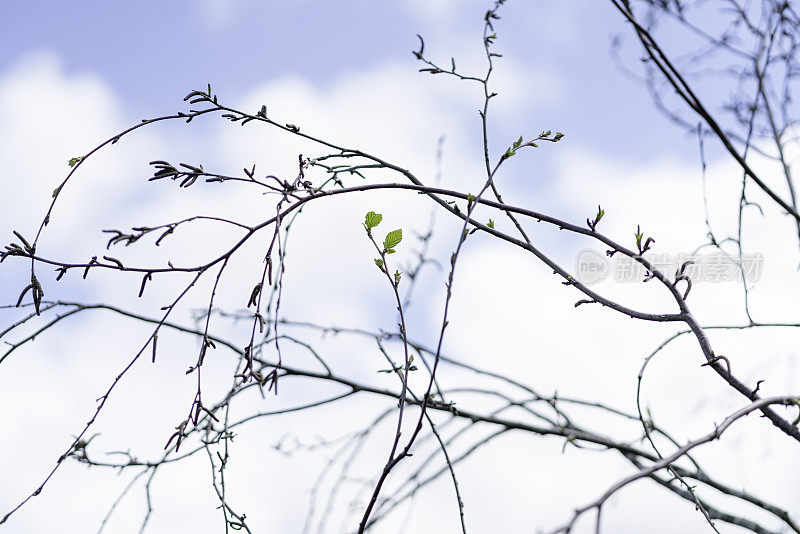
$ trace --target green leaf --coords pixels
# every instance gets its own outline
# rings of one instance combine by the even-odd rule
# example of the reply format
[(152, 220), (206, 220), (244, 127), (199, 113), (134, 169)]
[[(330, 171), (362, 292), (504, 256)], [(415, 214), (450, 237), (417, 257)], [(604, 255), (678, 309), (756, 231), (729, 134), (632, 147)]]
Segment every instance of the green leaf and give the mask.
[(378, 258), (375, 258), (374, 260), (375, 264), (379, 267), (379, 269), (383, 270), (383, 260)]
[(491, 219), (489, 219), (489, 221), (487, 225), (490, 228), (494, 229), (495, 225), (494, 221)]
[(394, 274), (395, 283), (398, 284), (399, 284), (401, 278), (401, 274), (398, 269), (396, 271)]
[(372, 211), (371, 211), (366, 214), (365, 221), (365, 227), (369, 230), (373, 228), (378, 226), (382, 220), (382, 214), (378, 214)]
[(392, 231), (387, 234), (383, 244), (384, 248), (388, 253), (390, 249), (394, 249), (402, 240), (402, 232), (401, 228), (396, 230)]
[(69, 166), (72, 167), (73, 167), (83, 159), (83, 157), (72, 157), (68, 162)]

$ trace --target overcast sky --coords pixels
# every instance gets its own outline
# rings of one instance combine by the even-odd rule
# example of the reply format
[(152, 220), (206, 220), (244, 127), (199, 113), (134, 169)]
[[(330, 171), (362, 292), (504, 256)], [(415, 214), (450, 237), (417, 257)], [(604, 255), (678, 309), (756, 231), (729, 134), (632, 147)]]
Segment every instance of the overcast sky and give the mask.
[[(15, 230), (33, 236), (69, 161), (138, 120), (187, 109), (182, 96), (209, 83), (221, 100), (253, 113), (265, 103), (271, 117), (351, 147), (364, 147), (416, 172), (426, 183), (435, 183), (437, 140), (444, 135), (441, 184), (474, 193), (483, 183), (478, 86), (420, 72), (412, 54), (422, 34), (429, 57), (479, 74), (485, 65), (480, 38), (485, 1), (257, 1), (10, 2), (0, 19), (0, 231), (6, 244)], [(497, 181), (507, 201), (579, 224), (601, 205), (606, 210), (603, 231), (629, 247), (637, 224), (656, 237), (657, 251), (673, 257), (691, 253), (707, 239), (697, 141), (658, 113), (643, 85), (625, 74), (609, 53), (612, 37), (628, 30), (610, 3), (510, 1), (497, 25), (499, 58), (492, 82), (499, 95), (490, 110), (490, 149), (496, 159), (515, 139), (548, 130), (565, 132), (564, 141), (514, 157)], [(578, 295), (532, 258), (477, 234), (468, 241), (457, 274), (446, 349), (454, 357), (522, 379), (539, 389), (597, 400), (635, 412), (635, 379), (643, 359), (676, 328), (639, 323), (606, 309), (574, 308)], [(255, 223), (273, 208), (244, 188), (178, 190), (173, 182), (148, 183), (151, 159), (191, 162), (232, 174), (255, 163), (262, 172), (293, 179), (299, 154), (322, 155), (320, 148), (276, 134), (206, 119), (143, 129), (87, 162), (63, 194), (38, 251), (79, 263), (106, 250), (103, 229), (162, 223), (195, 213), (231, 214)], [(148, 329), (96, 313), (43, 337), (0, 364), (0, 401), (7, 409), (0, 449), (0, 514), (31, 491), (94, 411), (95, 400), (148, 336)], [(368, 210), (384, 213), (385, 229), (403, 227), (407, 238), (397, 260), (410, 261), (412, 229), (425, 230), (431, 205), (416, 195), (372, 193), (322, 202), (305, 212), (291, 241), (283, 310), (290, 319), (390, 330), (395, 320), (391, 292), (377, 275), (360, 222)], [(555, 526), (631, 469), (609, 453), (561, 451), (563, 442), (510, 434), (460, 466), (471, 532), (528, 532)], [(232, 492), (259, 532), (301, 532), (311, 486), (328, 452), (284, 456), (270, 448), (288, 433), (303, 442), (336, 437), (369, 421), (380, 407), (363, 396), (304, 417), (273, 419), (242, 433), (235, 452), (243, 463), (231, 467)], [(130, 448), (143, 458), (155, 457), (191, 403), (193, 385), (183, 371), (195, 355), (192, 341), (165, 340), (163, 365), (134, 367), (97, 423), (96, 454)], [(687, 337), (670, 348), (654, 368), (644, 397), (656, 417), (682, 440), (700, 436), (743, 402), (704, 367), (699, 349)], [(754, 416), (703, 458), (716, 474), (799, 514), (798, 449)], [(130, 478), (65, 464), (44, 492), (9, 521), (10, 532), (92, 532)], [(750, 222), (747, 252), (765, 257), (753, 301), (760, 320), (797, 321), (798, 256), (791, 227), (777, 210), (765, 205), (766, 217)], [(153, 485), (155, 510), (147, 532), (221, 532), (205, 456), (160, 474)], [(798, 393), (797, 334), (774, 331), (711, 337), (749, 381), (769, 376), (764, 388), (770, 394)], [(641, 533), (645, 517), (648, 532), (703, 532), (709, 530), (693, 507), (642, 482), (614, 499), (606, 512), (606, 532)], [(71, 274), (58, 284), (41, 268), (47, 299), (115, 302), (154, 316), (175, 292), (175, 281), (158, 281), (137, 301), (138, 277)], [(709, 148), (708, 194), (712, 224), (724, 234), (735, 230), (739, 175), (713, 144)], [(690, 303), (703, 324), (744, 323), (739, 283), (698, 283)], [(176, 236), (163, 256), (152, 256), (151, 242), (113, 252), (127, 261), (205, 258), (209, 242), (221, 249), (231, 233), (205, 226)], [(443, 274), (431, 267), (420, 281), (408, 325), (412, 336), (434, 346), (444, 300)], [(408, 531), (458, 532), (451, 489), (444, 478), (418, 498)], [(328, 351), (345, 372), (374, 379), (381, 364), (373, 346), (332, 342)], [(655, 286), (605, 280), (596, 287), (645, 311), (674, 311)], [(543, 249), (570, 270), (590, 244), (529, 223), (531, 234)], [(220, 305), (242, 309), (259, 270), (242, 259), (224, 280)], [(0, 304), (13, 304), (30, 277), (26, 264), (11, 257), (0, 267)], [(146, 505), (138, 485), (119, 509), (108, 532), (137, 532)], [(299, 381), (282, 385), (286, 397), (270, 402), (287, 407), (334, 391)], [(440, 212), (434, 249), (445, 264), (459, 232), (456, 224)], [(384, 457), (377, 453), (364, 460), (362, 475), (376, 474)], [(635, 69), (639, 51), (623, 45), (623, 63)], [(456, 387), (461, 375), (444, 367), (442, 381)], [(202, 306), (208, 288), (204, 285), (186, 306)], [(375, 531), (399, 532), (402, 516)], [(511, 232), (511, 225), (488, 211), (480, 213)], [(18, 314), (3, 310), (0, 329)], [(257, 247), (244, 257), (260, 261)]]

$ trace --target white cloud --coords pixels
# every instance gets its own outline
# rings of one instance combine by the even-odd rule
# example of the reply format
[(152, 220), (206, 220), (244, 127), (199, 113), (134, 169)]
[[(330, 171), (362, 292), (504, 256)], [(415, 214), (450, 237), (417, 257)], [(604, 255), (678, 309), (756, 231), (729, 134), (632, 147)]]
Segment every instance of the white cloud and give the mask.
[[(9, 225), (32, 238), (47, 210), (55, 189), (69, 172), (68, 160), (83, 155), (128, 124), (124, 109), (110, 87), (96, 75), (89, 73), (67, 74), (58, 57), (52, 52), (42, 50), (26, 55), (4, 73), (0, 83), (0, 119), (9, 126), (0, 132), (0, 158), (2, 162), (4, 195), (0, 199), (0, 209), (5, 232)], [(82, 165), (79, 173), (64, 187), (51, 218), (51, 223), (44, 235), (43, 244), (56, 250), (76, 252), (74, 243), (64, 243), (71, 236), (89, 231), (97, 234), (98, 219), (118, 210), (137, 188), (136, 182), (156, 144), (154, 134), (147, 132), (133, 134), (123, 142), (104, 149)]]
[[(481, 366), (501, 370), (549, 394), (553, 392), (603, 400), (632, 412), (633, 383), (642, 359), (671, 329), (637, 322), (604, 309), (572, 306), (579, 296), (526, 254), (476, 235), (469, 240), (457, 274), (446, 352)], [(273, 80), (256, 87), (236, 103), (253, 112), (266, 103), (269, 116), (349, 147), (364, 147), (403, 165), (432, 183), (436, 139), (445, 134), (444, 184), (472, 192), (483, 180), (473, 91), (453, 82), (435, 82), (390, 64), (372, 71), (350, 73), (322, 90), (297, 77)], [(272, 215), (274, 200), (253, 189), (199, 184), (179, 192), (174, 182), (157, 182), (141, 192), (143, 163), (152, 151), (232, 172), (256, 162), (259, 173), (294, 178), (299, 154), (318, 156), (321, 149), (268, 129), (221, 124), (206, 138), (139, 136), (79, 175), (58, 216), (69, 231), (82, 233), (101, 219), (130, 224), (162, 222), (197, 210), (257, 221)], [(11, 427), (26, 430), (3, 442), (3, 502), (14, 502), (51, 462), (92, 409), (94, 400), (148, 330), (110, 320), (99, 312), (89, 323), (66, 329), (8, 360), (0, 377), (0, 402), (28, 407), (11, 414)], [(365, 211), (383, 212), (382, 231), (402, 226), (407, 235), (397, 257), (409, 260), (413, 228), (425, 228), (429, 204), (416, 194), (367, 193), (310, 202), (289, 243), (284, 310), (290, 318), (393, 329), (392, 295), (372, 263), (373, 254), (360, 226)], [(15, 135), (0, 135), (0, 152), (9, 222), (23, 221), (30, 227), (40, 212), (23, 206), (43, 205), (71, 155), (78, 154), (125, 123), (125, 108), (103, 81), (91, 75), (68, 76), (52, 54), (40, 53), (5, 73), (0, 80), (0, 117)], [(636, 223), (657, 237), (658, 249), (684, 252), (704, 239), (697, 169), (669, 158), (635, 166), (573, 147), (557, 166), (558, 178), (552, 190), (538, 191), (531, 207), (580, 222), (601, 204), (607, 211), (601, 229), (629, 246)], [(470, 521), (480, 532), (501, 526), (507, 531), (558, 524), (577, 506), (629, 471), (619, 459), (570, 448), (561, 456), (563, 442), (510, 435), (460, 467)], [(301, 455), (286, 459), (268, 450), (286, 431), (310, 440), (317, 433), (335, 438), (387, 404), (362, 397), (347, 404), (242, 428), (230, 474), (235, 499), (257, 528), (280, 525), (279, 531), (296, 529), (321, 458)], [(99, 426), (98, 451), (134, 443), (154, 456), (191, 400), (191, 379), (183, 374), (195, 353), (194, 343), (165, 335), (157, 366), (142, 361), (122, 383)], [(661, 422), (680, 428), (681, 438), (709, 431), (724, 412), (743, 403), (701, 364), (696, 346), (687, 338), (657, 359), (646, 378), (645, 399)], [(79, 499), (91, 503), (98, 518), (120, 479), (71, 467), (14, 519), (16, 528), (32, 532), (52, 530), (54, 517), (68, 517), (73, 531), (85, 531), (86, 519), (73, 513)], [(163, 473), (156, 484), (156, 508), (151, 533), (200, 528), (220, 518), (214, 515), (204, 458), (193, 465)], [(796, 354), (795, 334), (773, 331), (745, 342), (741, 333), (713, 337), (746, 377), (770, 376), (769, 388), (796, 388), (789, 363)], [(221, 304), (242, 308), (261, 269), (268, 234), (263, 236), (235, 262), (222, 282)], [(434, 345), (444, 293), (441, 277), (422, 282), (410, 331)], [(453, 498), (445, 480), (420, 500), (411, 527), (451, 529)], [(376, 380), (374, 370), (384, 365), (363, 343), (354, 346), (333, 338), (329, 349), (338, 368), (362, 379)], [(163, 245), (164, 258), (197, 255), (210, 244), (223, 248), (233, 235), (201, 226), (178, 233)], [(696, 287), (690, 300), (704, 320), (715, 321), (738, 303), (735, 286)], [(624, 493), (607, 512), (620, 532), (637, 530), (623, 520), (652, 509), (648, 491)], [(655, 286), (605, 284), (598, 286), (646, 308), (668, 305)], [(134, 306), (136, 281), (118, 285), (111, 278), (92, 273), (87, 284), (91, 291)], [(536, 241), (570, 267), (579, 246), (531, 222)], [(664, 522), (651, 525), (651, 532), (673, 532), (676, 522), (698, 531), (705, 527), (690, 506), (682, 503), (663, 512)], [(716, 449), (717, 473), (740, 464), (742, 484), (760, 462), (736, 450)], [(254, 402), (271, 407), (293, 403), (314, 391), (286, 380), (280, 398)], [(146, 291), (144, 308), (158, 309), (175, 290), (170, 281), (158, 280)], [(380, 465), (391, 427), (377, 436), (360, 475), (372, 475)], [(141, 511), (136, 497), (122, 511), (113, 531), (136, 530)], [(453, 246), (459, 227), (441, 214), (439, 246)], [(771, 293), (763, 307), (792, 312), (793, 300), (774, 297), (784, 288), (765, 284)], [(444, 366), (441, 381), (454, 387), (474, 383), (475, 378)], [(743, 451), (754, 450), (753, 442), (781, 447), (757, 430), (740, 437)], [(774, 478), (764, 491), (779, 501), (792, 481)], [(758, 242), (771, 257), (780, 256), (782, 239), (766, 236)], [(228, 376), (226, 355), (210, 363), (208, 376)], [(496, 516), (498, 507), (530, 512), (524, 520)], [(775, 266), (783, 283), (796, 284), (785, 265)], [(70, 239), (48, 250), (67, 255), (74, 241)], [(207, 283), (190, 301), (198, 306), (209, 289)], [(383, 170), (374, 180), (404, 180)], [(95, 217), (90, 209), (103, 201), (110, 206)], [(300, 351), (287, 348), (287, 358), (304, 358)], [(135, 248), (114, 251), (141, 258)], [(597, 421), (588, 415), (581, 421), (592, 427)], [(728, 191), (729, 183), (710, 181)], [(36, 376), (34, 385), (19, 380)], [(460, 406), (477, 402), (465, 397)]]

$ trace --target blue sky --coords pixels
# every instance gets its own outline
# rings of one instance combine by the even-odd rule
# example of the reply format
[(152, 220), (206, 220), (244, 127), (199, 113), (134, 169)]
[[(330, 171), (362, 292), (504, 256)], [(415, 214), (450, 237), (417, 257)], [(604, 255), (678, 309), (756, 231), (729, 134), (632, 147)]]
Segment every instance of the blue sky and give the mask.
[[(209, 82), (222, 100), (255, 112), (265, 102), (274, 116), (350, 146), (363, 146), (392, 158), (432, 181), (437, 138), (445, 136), (442, 183), (470, 192), (482, 182), (478, 89), (448, 78), (421, 74), (411, 53), (422, 34), (430, 57), (447, 66), (451, 56), (467, 71), (482, 72), (482, 1), (317, 1), (184, 0), (172, 2), (9, 2), (0, 21), (0, 230), (7, 241), (13, 229), (32, 234), (71, 158), (138, 120), (185, 109), (182, 97)], [(616, 11), (606, 2), (529, 2), (509, 0), (498, 23), (497, 97), (490, 110), (491, 149), (496, 158), (521, 134), (534, 135), (548, 129), (567, 133), (563, 141), (511, 159), (498, 179), (508, 201), (579, 223), (603, 204), (605, 232), (629, 245), (637, 223), (656, 235), (659, 252), (688, 253), (704, 242), (706, 233), (696, 141), (655, 111), (645, 87), (623, 74), (608, 52), (612, 36), (625, 35), (624, 62), (635, 69), (639, 53)], [(529, 379), (545, 391), (578, 394), (631, 410), (634, 380), (644, 356), (675, 330), (647, 324), (631, 329), (631, 319), (584, 306), (539, 263), (477, 235), (464, 252), (446, 347), (466, 361)], [(230, 213), (252, 221), (264, 217), (264, 199), (233, 188), (176, 190), (173, 183), (147, 183), (150, 159), (198, 162), (232, 172), (256, 162), (262, 171), (293, 178), (298, 154), (319, 155), (319, 149), (273, 133), (208, 121), (148, 128), (88, 162), (62, 198), (41, 247), (60, 258), (82, 261), (106, 247), (101, 229), (154, 223), (198, 212)], [(31, 414), (12, 410), (8, 426), (28, 430), (31, 440), (14, 431), (0, 467), (11, 482), (0, 486), (0, 506), (19, 498), (80, 426), (108, 379), (118, 371), (145, 331), (95, 316), (8, 358), (0, 375), (0, 403), (30, 406)], [(367, 210), (382, 211), (387, 224), (423, 230), (430, 206), (413, 197), (374, 194), (314, 206), (298, 224), (283, 310), (292, 318), (392, 329), (395, 311), (376, 275), (359, 224)], [(555, 525), (629, 470), (622, 463), (601, 463), (574, 450), (559, 455), (562, 444), (509, 437), (497, 450), (464, 467), (474, 532), (522, 532), (532, 524)], [(262, 452), (284, 432), (336, 434), (340, 419), (357, 426), (363, 405), (352, 403), (345, 409), (253, 430), (238, 452), (257, 461), (236, 472), (241, 501), (287, 532), (293, 531), (320, 460), (275, 458)], [(155, 455), (192, 396), (183, 372), (194, 347), (176, 342), (159, 367), (137, 369), (99, 424), (98, 452), (135, 444)], [(666, 353), (645, 397), (662, 420), (692, 437), (704, 432), (742, 402), (700, 368), (697, 348), (687, 342)], [(90, 502), (93, 529), (122, 482), (72, 465), (16, 519), (19, 532), (85, 532), (86, 524), (74, 507)], [(769, 256), (770, 276), (753, 294), (764, 320), (796, 313), (787, 292), (797, 290), (796, 259), (781, 248), (793, 230), (769, 207), (766, 219), (752, 222), (751, 249)], [(753, 483), (767, 453), (798, 460), (796, 452), (755, 432), (738, 434), (738, 445), (704, 458), (739, 484), (751, 483), (780, 503), (797, 492), (796, 479), (771, 471)], [(748, 378), (770, 372), (776, 395), (797, 387), (797, 335), (781, 333), (745, 341), (733, 334), (714, 338)], [(161, 482), (160, 505), (149, 532), (174, 532), (177, 526), (218, 520), (203, 466)], [(137, 282), (92, 272), (85, 281), (73, 273), (58, 284), (43, 270), (47, 297), (115, 301), (152, 313), (175, 286), (158, 279), (142, 299), (136, 299)], [(739, 175), (710, 142), (708, 183), (713, 224), (734, 229)], [(697, 316), (710, 323), (742, 321), (738, 284), (700, 284), (693, 290)], [(428, 342), (439, 330), (443, 283), (432, 270), (420, 285), (408, 328)], [(190, 229), (157, 251), (147, 246), (114, 250), (129, 263), (149, 261), (151, 253), (203, 256), (198, 243), (224, 243), (229, 233)], [(641, 532), (640, 515), (658, 495), (642, 485), (615, 501), (608, 531)], [(651, 532), (703, 532), (702, 519), (685, 503), (668, 499)], [(572, 266), (584, 243), (529, 223), (535, 241), (566, 266)], [(452, 504), (446, 483), (420, 502), (416, 527), (454, 528), (440, 507)], [(614, 284), (608, 279), (597, 287), (646, 310), (666, 304), (653, 285)], [(0, 301), (13, 304), (30, 276), (26, 265), (11, 258), (0, 268)], [(235, 309), (252, 286), (252, 265), (243, 260), (224, 281), (226, 304)], [(348, 347), (337, 347), (332, 358), (349, 371), (371, 379), (373, 360), (352, 358)], [(459, 229), (442, 215), (436, 245), (445, 264)], [(136, 524), (142, 512), (139, 495), (121, 511), (116, 533)], [(288, 388), (289, 403), (310, 390)], [(498, 519), (501, 507), (522, 511)], [(486, 472), (501, 472), (505, 478), (485, 480)], [(387, 523), (386, 532), (397, 532), (399, 523)], [(260, 262), (259, 249), (244, 257)], [(269, 484), (274, 475), (288, 486)], [(203, 293), (189, 303), (203, 305)]]
[[(57, 53), (67, 76), (90, 72), (100, 75), (125, 104), (126, 111), (135, 116), (173, 109), (187, 90), (212, 82), (221, 96), (234, 97), (265, 80), (296, 74), (322, 89), (349, 73), (368, 70), (386, 62), (397, 62), (412, 70), (417, 67), (409, 51), (418, 47), (417, 32), (426, 37), (430, 52), (447, 62), (452, 53), (480, 54), (481, 15), (486, 7), (474, 0), (456, 8), (455, 2), (353, 2), (275, 2), (190, 0), (173, 2), (139, 2), (132, 4), (93, 2), (56, 3), (13, 3), (0, 24), (0, 68), (7, 69), (31, 52), (46, 50)], [(531, 122), (569, 132), (578, 142), (633, 155), (661, 152), (666, 141), (679, 139), (649, 104), (649, 98), (641, 86), (621, 75), (609, 57), (610, 36), (625, 31), (621, 18), (611, 6), (600, 2), (578, 7), (566, 5), (555, 7), (542, 3), (510, 4), (505, 12), (499, 45), (509, 58), (519, 62), (543, 86), (552, 85), (561, 98), (558, 107), (541, 108), (533, 98), (520, 109), (519, 124)], [(630, 136), (632, 118), (657, 125)], [(509, 68), (499, 61), (499, 69)]]

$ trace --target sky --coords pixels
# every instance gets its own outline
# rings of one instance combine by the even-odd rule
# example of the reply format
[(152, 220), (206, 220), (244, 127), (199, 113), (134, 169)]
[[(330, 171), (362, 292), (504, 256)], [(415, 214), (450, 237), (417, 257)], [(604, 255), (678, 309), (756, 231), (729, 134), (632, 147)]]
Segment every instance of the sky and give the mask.
[[(33, 235), (68, 168), (67, 161), (140, 120), (187, 109), (182, 96), (209, 83), (222, 101), (255, 113), (264, 104), (273, 118), (344, 145), (362, 147), (410, 169), (429, 184), (437, 180), (437, 144), (442, 136), (441, 185), (473, 193), (483, 184), (479, 86), (417, 72), (418, 33), (431, 57), (474, 73), (485, 68), (480, 37), (486, 1), (306, 2), (188, 0), (171, 2), (13, 2), (0, 22), (0, 236)], [(706, 219), (721, 234), (735, 232), (739, 172), (710, 141), (704, 192), (696, 139), (656, 111), (643, 84), (627, 75), (609, 51), (615, 35), (623, 37), (622, 62), (635, 70), (639, 52), (610, 3), (509, 2), (497, 23), (499, 57), (491, 80), (498, 93), (489, 115), (490, 152), (497, 158), (515, 139), (548, 130), (565, 132), (565, 139), (513, 157), (497, 179), (507, 201), (579, 224), (603, 206), (603, 232), (630, 247), (637, 224), (656, 239), (656, 251), (671, 258), (689, 254), (706, 241)], [(605, 309), (573, 305), (579, 297), (532, 257), (475, 233), (461, 256), (444, 350), (468, 363), (523, 378), (541, 391), (594, 399), (634, 412), (636, 377), (644, 358), (677, 329), (636, 322)], [(273, 209), (270, 199), (243, 187), (178, 189), (171, 181), (148, 182), (151, 160), (183, 161), (233, 173), (256, 163), (261, 172), (294, 179), (298, 155), (320, 156), (320, 148), (276, 132), (200, 120), (143, 128), (84, 163), (61, 197), (38, 250), (70, 262), (105, 253), (106, 229), (154, 224), (200, 213), (257, 222)], [(0, 512), (4, 513), (34, 487), (94, 411), (95, 401), (147, 337), (147, 328), (95, 311), (43, 336), (0, 363), (0, 400), (6, 407), (5, 437), (0, 440)], [(291, 238), (282, 309), (290, 319), (390, 331), (396, 318), (390, 290), (377, 275), (361, 224), (367, 210), (384, 214), (383, 230), (402, 226), (407, 248), (398, 250), (397, 266), (411, 260), (413, 230), (425, 231), (432, 205), (417, 195), (384, 192), (325, 199), (303, 213)], [(458, 466), (470, 532), (532, 532), (555, 527), (631, 469), (612, 454), (561, 448), (564, 442), (509, 433)], [(259, 531), (302, 532), (311, 487), (332, 450), (282, 452), (274, 447), (282, 439), (307, 444), (358, 428), (390, 405), (360, 396), (310, 412), (242, 427), (230, 473), (231, 495)], [(192, 340), (164, 336), (160, 365), (137, 365), (123, 380), (96, 425), (95, 455), (129, 449), (142, 458), (156, 457), (191, 402), (193, 383), (183, 372), (196, 351)], [(685, 337), (654, 359), (645, 381), (645, 401), (659, 421), (684, 440), (701, 436), (744, 402), (708, 371), (695, 344)], [(728, 483), (751, 490), (798, 514), (796, 470), (800, 457), (794, 445), (753, 416), (699, 457)], [(85, 532), (96, 528), (131, 476), (71, 464), (63, 466), (44, 492), (8, 521), (12, 532)], [(751, 300), (759, 321), (798, 322), (793, 297), (798, 288), (796, 237), (780, 212), (764, 203), (765, 216), (747, 219), (747, 252), (765, 259)], [(222, 531), (206, 457), (197, 457), (162, 472), (153, 483), (154, 511), (146, 532)], [(798, 392), (797, 335), (787, 328), (755, 332), (714, 332), (712, 340), (750, 383), (766, 376), (765, 395)], [(616, 496), (603, 511), (606, 532), (639, 532), (645, 518), (651, 532), (704, 532), (709, 528), (692, 506), (642, 481)], [(46, 298), (113, 303), (153, 316), (184, 279), (156, 279), (139, 300), (139, 277), (71, 273), (57, 284), (42, 268)], [(157, 251), (150, 242), (113, 251), (127, 263), (199, 261), (237, 235), (234, 231), (203, 223), (178, 234)], [(374, 531), (458, 531), (451, 487), (443, 478)], [(374, 346), (359, 339), (320, 338), (307, 334), (344, 373), (391, 387)], [(418, 283), (406, 329), (430, 346), (437, 340), (444, 300), (444, 274), (430, 266)], [(695, 285), (690, 303), (702, 324), (743, 324), (740, 283), (704, 281)], [(223, 279), (218, 304), (232, 310), (243, 308), (261, 265), (264, 241), (244, 250)], [(526, 222), (535, 243), (568, 269), (576, 269), (582, 251), (604, 252), (590, 243)], [(597, 289), (643, 311), (670, 311), (669, 302), (654, 284), (618, 283), (613, 276), (597, 282)], [(248, 398), (241, 411), (294, 405), (335, 392), (324, 384), (288, 380), (277, 398)], [(137, 532), (147, 505), (137, 485), (115, 511), (107, 532)], [(29, 278), (28, 264), (11, 257), (0, 266), (0, 304), (14, 304)], [(432, 250), (445, 266), (459, 234), (459, 225), (439, 212)], [(387, 424), (359, 464), (362, 476), (375, 476), (393, 430)], [(227, 360), (209, 362), (208, 396), (229, 384)], [(444, 366), (441, 379), (451, 387), (474, 384), (476, 377)], [(206, 279), (187, 299), (187, 308), (202, 306), (211, 287)], [(509, 222), (486, 210), (478, 212), (511, 232)], [(754, 160), (773, 184), (780, 179), (764, 161)], [(19, 311), (3, 309), (0, 325), (18, 320)], [(461, 406), (488, 407), (464, 394)], [(334, 511), (333, 532), (348, 510)], [(303, 351), (287, 349), (288, 358), (307, 359)], [(240, 341), (243, 330), (219, 325)]]

